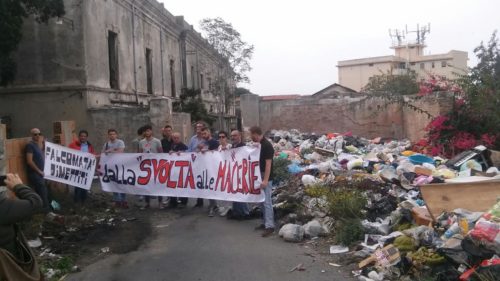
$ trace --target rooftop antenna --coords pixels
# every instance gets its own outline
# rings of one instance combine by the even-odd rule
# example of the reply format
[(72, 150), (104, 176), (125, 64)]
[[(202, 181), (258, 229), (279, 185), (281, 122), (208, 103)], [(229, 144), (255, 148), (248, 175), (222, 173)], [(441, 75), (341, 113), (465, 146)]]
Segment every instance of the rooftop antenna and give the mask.
[(391, 37), (393, 46), (401, 46), (403, 42), (402, 42), (405, 37), (403, 30), (393, 29), (389, 29), (389, 36)]
[[(425, 38), (427, 33), (430, 33), (430, 23), (428, 23), (427, 26), (423, 26), (421, 29), (419, 24), (417, 24), (417, 26), (416, 30), (408, 30), (407, 24), (405, 27), (405, 34), (407, 35), (411, 33), (416, 33), (416, 44), (423, 45), (425, 44)], [(409, 44), (412, 42), (406, 42)]]

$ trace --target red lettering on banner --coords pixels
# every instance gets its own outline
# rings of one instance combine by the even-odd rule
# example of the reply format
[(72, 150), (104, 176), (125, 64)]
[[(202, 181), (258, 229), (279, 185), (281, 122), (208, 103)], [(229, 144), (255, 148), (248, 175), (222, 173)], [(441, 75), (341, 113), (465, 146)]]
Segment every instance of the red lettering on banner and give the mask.
[(146, 185), (149, 183), (151, 176), (151, 169), (150, 171), (151, 160), (149, 159), (145, 160), (143, 160), (140, 164), (140, 170), (147, 173), (148, 174), (144, 177), (142, 177), (142, 176), (138, 178), (137, 183), (140, 185)]
[[(235, 173), (239, 172), (238, 171), (238, 164), (239, 163), (235, 162), (232, 170), (231, 181), (234, 181)], [(235, 189), (233, 189), (233, 194), (240, 192), (241, 193), (242, 191), (241, 186), (237, 184)]]
[(172, 181), (172, 175), (171, 170), (172, 172), (172, 167), (174, 166), (176, 162), (171, 160), (170, 165), (167, 166), (167, 175), (168, 173), (167, 186), (169, 188), (176, 188), (177, 184), (177, 182), (176, 181)]
[[(167, 180), (169, 176), (169, 162), (166, 160), (162, 159), (161, 161), (160, 159), (160, 163), (158, 166), (158, 171), (154, 173), (157, 174), (158, 174), (158, 179), (160, 184), (164, 184)], [(156, 179), (156, 176), (155, 177)]]
[(248, 184), (246, 178), (247, 178), (248, 168), (248, 161), (247, 159), (243, 159), (242, 170), (242, 187), (245, 192), (245, 194), (248, 194)]
[(185, 183), (184, 188), (187, 188), (188, 183), (191, 189), (195, 189), (195, 186), (193, 173), (191, 163), (188, 167), (188, 170)]
[(220, 189), (223, 193), (225, 190), (225, 177), (227, 162), (225, 159), (224, 164), (223, 166), (221, 161), (219, 164), (219, 165), (216, 182), (215, 186), (215, 190), (217, 190), (218, 185), (219, 187), (219, 182), (221, 183), (220, 185)]
[(249, 178), (250, 186), (250, 193), (253, 194), (260, 194), (261, 192), (260, 187), (259, 189), (255, 189), (255, 182), (258, 178), (255, 174), (256, 169), (259, 167), (259, 162), (257, 161), (255, 161), (250, 163), (250, 180)]
[(176, 167), (180, 167), (179, 174), (178, 182), (177, 183), (177, 187), (179, 188), (183, 188), (184, 172), (183, 174), (184, 168), (184, 167), (188, 167), (190, 164), (190, 162), (188, 161), (176, 161), (175, 164)]
[(227, 193), (234, 193), (233, 188), (233, 183), (231, 179), (231, 167), (230, 164), (226, 172), (225, 185), (224, 191), (225, 190), (227, 190)]
[(238, 165), (237, 180), (237, 181), (238, 186), (241, 186), (242, 182), (241, 177), (242, 179), (242, 165)]

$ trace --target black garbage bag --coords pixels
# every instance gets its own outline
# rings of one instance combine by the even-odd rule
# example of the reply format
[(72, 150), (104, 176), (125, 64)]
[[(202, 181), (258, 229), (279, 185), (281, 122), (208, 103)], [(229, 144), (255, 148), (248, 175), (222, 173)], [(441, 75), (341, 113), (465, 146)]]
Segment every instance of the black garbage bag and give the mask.
[(460, 248), (461, 249), (442, 248), (440, 248), (436, 251), (447, 259), (447, 261), (454, 263), (455, 265), (466, 264), (471, 264), (471, 256), (464, 250)]
[(478, 264), (482, 261), (484, 260), (491, 259), (495, 254), (494, 250), (490, 249), (489, 249), (483, 244), (478, 241), (473, 239), (469, 236), (466, 236), (462, 241), (461, 245), (464, 251), (466, 251), (470, 257), (470, 265), (474, 265)]

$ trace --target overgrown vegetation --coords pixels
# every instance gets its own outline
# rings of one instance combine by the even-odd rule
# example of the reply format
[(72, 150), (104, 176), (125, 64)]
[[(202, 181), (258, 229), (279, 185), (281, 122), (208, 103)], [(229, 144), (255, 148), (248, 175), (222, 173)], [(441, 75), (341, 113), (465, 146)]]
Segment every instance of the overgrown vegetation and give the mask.
[(353, 218), (354, 219), (347, 219), (339, 220), (336, 225), (335, 234), (335, 239), (337, 243), (347, 246), (349, 246), (356, 242), (360, 240), (364, 237), (365, 231), (361, 223), (361, 220)]
[(201, 89), (194, 90), (196, 89), (183, 89), (179, 99), (181, 100), (173, 102), (173, 110), (178, 112), (182, 112), (191, 113), (191, 120), (202, 120), (206, 122), (211, 126), (216, 119), (210, 116), (202, 100), (201, 95)]
[(337, 221), (335, 229), (335, 240), (339, 243), (348, 246), (362, 239), (365, 232), (360, 220), (364, 217), (364, 209), (367, 203), (367, 200), (360, 190), (342, 187), (338, 188), (335, 186), (329, 186), (321, 184), (317, 184), (306, 188), (305, 193), (309, 196), (316, 198), (321, 198), (326, 199), (329, 215)]
[(36, 20), (41, 23), (47, 23), (50, 18), (64, 16), (64, 5), (63, 0), (1, 0), (0, 5), (0, 86), (5, 86), (14, 81), (16, 74), (17, 65), (12, 57), (12, 53), (17, 49), (22, 37), (22, 29), (24, 20), (33, 15)]
[(290, 179), (291, 175), (288, 171), (288, 165), (290, 165), (291, 161), (287, 159), (279, 158), (275, 158), (273, 161), (273, 176), (274, 174), (273, 181), (278, 184), (287, 181)]
[(61, 257), (61, 258), (54, 261), (48, 261), (43, 264), (41, 268), (42, 271), (44, 275), (48, 275), (52, 277), (51, 278), (47, 280), (52, 281), (61, 280), (62, 277), (72, 272), (74, 264), (74, 261), (69, 257)]
[(469, 73), (454, 81), (449, 81), (440, 77), (435, 77), (431, 80), (429, 94), (435, 91), (433, 85), (446, 85), (455, 95), (455, 101), (450, 112), (436, 117), (429, 124), (426, 129), (428, 133), (427, 138), (420, 141), (418, 145), (434, 155), (444, 155), (450, 157), (456, 154), (481, 144), (493, 149), (500, 149), (500, 101), (500, 50), (498, 46), (498, 39), (495, 31), (486, 46), (483, 42), (473, 51), (479, 60), (477, 65), (470, 69)]

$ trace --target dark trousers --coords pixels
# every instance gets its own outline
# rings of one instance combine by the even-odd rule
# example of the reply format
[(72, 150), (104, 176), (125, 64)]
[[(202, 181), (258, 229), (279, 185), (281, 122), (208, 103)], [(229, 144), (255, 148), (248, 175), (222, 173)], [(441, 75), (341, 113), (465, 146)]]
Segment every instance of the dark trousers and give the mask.
[(32, 175), (28, 177), (28, 178), (32, 187), (35, 191), (41, 198), (43, 202), (43, 209), (41, 209), (45, 212), (49, 212), (50, 210), (49, 192), (45, 182), (45, 179), (43, 177), (36, 175)]
[(74, 192), (74, 202), (77, 203), (83, 203), (85, 202), (87, 198), (88, 192), (87, 190), (81, 188), (75, 187)]
[(189, 198), (183, 197), (178, 197), (180, 198), (174, 197), (169, 197), (169, 206), (174, 207), (176, 207), (178, 204), (178, 200), (179, 200), (181, 205), (187, 205), (188, 199)]
[[(151, 197), (153, 196), (145, 196), (145, 201), (148, 206), (150, 203)], [(161, 205), (163, 201), (163, 197), (161, 196), (156, 197), (158, 198), (158, 202), (160, 206)]]

